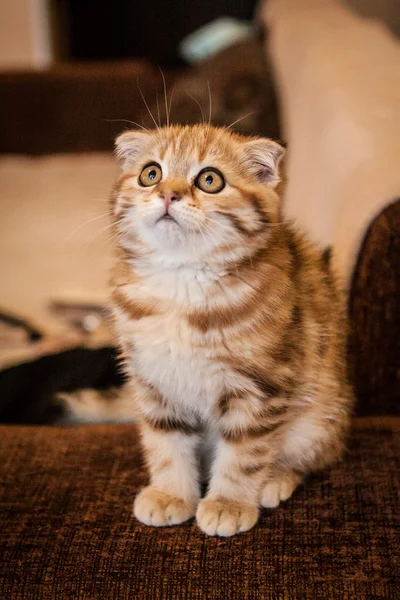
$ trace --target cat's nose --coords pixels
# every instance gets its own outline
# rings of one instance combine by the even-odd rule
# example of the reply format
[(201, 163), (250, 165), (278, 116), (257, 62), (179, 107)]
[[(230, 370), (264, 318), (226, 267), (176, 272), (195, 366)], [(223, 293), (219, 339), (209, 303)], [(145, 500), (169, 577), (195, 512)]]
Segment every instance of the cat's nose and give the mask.
[(181, 200), (181, 196), (178, 192), (171, 190), (161, 190), (159, 193), (159, 197), (163, 199), (167, 207), (171, 204), (176, 201), (180, 201)]

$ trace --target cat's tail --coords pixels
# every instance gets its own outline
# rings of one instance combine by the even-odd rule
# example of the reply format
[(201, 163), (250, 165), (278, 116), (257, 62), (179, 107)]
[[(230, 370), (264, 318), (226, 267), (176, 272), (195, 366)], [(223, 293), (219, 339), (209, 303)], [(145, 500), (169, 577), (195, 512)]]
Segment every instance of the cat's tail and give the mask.
[(57, 402), (61, 407), (63, 415), (58, 424), (86, 423), (126, 423), (135, 421), (133, 406), (132, 391), (124, 387), (121, 388), (110, 388), (106, 390), (88, 389), (83, 389), (70, 393), (57, 393)]

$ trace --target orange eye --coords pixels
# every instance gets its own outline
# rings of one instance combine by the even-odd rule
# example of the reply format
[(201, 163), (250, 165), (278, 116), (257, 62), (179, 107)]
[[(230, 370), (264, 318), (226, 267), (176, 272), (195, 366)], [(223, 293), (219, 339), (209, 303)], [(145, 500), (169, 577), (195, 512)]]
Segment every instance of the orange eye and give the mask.
[(214, 194), (219, 193), (225, 186), (225, 180), (222, 174), (219, 170), (209, 167), (205, 167), (197, 176), (195, 180), (195, 184), (198, 188), (207, 193)]
[(157, 184), (161, 181), (162, 177), (162, 170), (159, 164), (155, 163), (152, 163), (145, 166), (139, 176), (139, 185), (146, 187), (153, 186)]

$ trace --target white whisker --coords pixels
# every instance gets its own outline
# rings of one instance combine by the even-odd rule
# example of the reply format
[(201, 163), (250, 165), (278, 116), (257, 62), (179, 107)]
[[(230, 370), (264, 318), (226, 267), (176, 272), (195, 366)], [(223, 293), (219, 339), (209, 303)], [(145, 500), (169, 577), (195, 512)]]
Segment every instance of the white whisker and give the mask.
[(161, 123), (160, 110), (158, 98), (158, 94), (156, 91), (156, 99), (157, 113), (159, 125), (161, 128)]
[(158, 65), (162, 78), (163, 82), (164, 93), (165, 105), (166, 117), (167, 127), (169, 127), (169, 119), (170, 115), (169, 113), (168, 104), (167, 89), (165, 77), (163, 72), (160, 66)]
[(109, 214), (108, 211), (107, 212), (103, 212), (97, 216), (83, 223), (82, 223), (71, 232), (65, 239), (63, 243), (66, 243), (71, 237), (85, 226), (89, 224), (102, 218), (104, 218)]
[(170, 97), (170, 101), (168, 109), (168, 125), (170, 121), (170, 116), (172, 105), (173, 97), (175, 90), (175, 82), (174, 84), (171, 93)]
[(245, 119), (250, 116), (256, 113), (253, 111), (237, 119), (228, 125), (227, 125), (222, 128), (224, 131), (230, 128), (234, 125)]
[(213, 148), (217, 145), (219, 141), (226, 131), (239, 122), (252, 115), (255, 114), (255, 110), (251, 112), (246, 114), (237, 119), (233, 122), (221, 128), (221, 132), (217, 136), (214, 141), (212, 145)]
[(231, 273), (231, 276), (235, 277), (241, 281), (255, 291), (258, 292), (259, 290), (251, 284), (241, 277), (239, 276), (237, 268), (237, 265), (235, 265), (236, 274)]
[(85, 246), (95, 241), (96, 238), (103, 233), (103, 232), (108, 231), (113, 227), (113, 223), (111, 223), (102, 228), (98, 230), (88, 238), (85, 241)]
[(148, 112), (154, 123), (158, 131), (160, 130), (159, 126), (158, 126), (156, 121), (148, 105), (146, 100), (140, 87), (138, 77), (137, 79), (137, 84), (139, 92)]
[(186, 94), (196, 103), (199, 108), (201, 112), (202, 120), (203, 123), (205, 123), (205, 114), (201, 105), (199, 101), (192, 95), (188, 92), (186, 90)]
[[(213, 239), (211, 240), (217, 243), (217, 245), (224, 247), (224, 245), (227, 249), (232, 250), (232, 246), (229, 242), (225, 241), (221, 234), (210, 226), (207, 222), (203, 223), (204, 229), (204, 230), (212, 235), (209, 236)], [(221, 240), (221, 242), (218, 241)]]
[(147, 128), (134, 121), (133, 121), (126, 119), (104, 119), (105, 121), (110, 122), (123, 122), (128, 123), (140, 128), (142, 130), (148, 132), (146, 133), (150, 133), (150, 130)]
[(208, 123), (209, 127), (211, 126), (211, 122), (212, 106), (212, 100), (211, 95), (210, 84), (208, 80), (207, 83), (209, 99), (209, 118)]

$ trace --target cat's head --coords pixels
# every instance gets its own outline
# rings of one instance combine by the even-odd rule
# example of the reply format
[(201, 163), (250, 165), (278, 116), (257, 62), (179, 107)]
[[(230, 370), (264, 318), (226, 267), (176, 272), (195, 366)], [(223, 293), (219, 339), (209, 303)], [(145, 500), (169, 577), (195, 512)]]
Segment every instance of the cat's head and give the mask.
[(119, 237), (167, 258), (180, 262), (195, 261), (211, 252), (243, 254), (252, 242), (268, 234), (268, 228), (278, 220), (278, 197), (274, 189), (279, 181), (278, 167), (284, 151), (280, 145), (268, 139), (243, 137), (228, 130), (203, 125), (190, 126), (171, 126), (152, 131), (127, 131), (117, 138), (116, 149), (123, 171), (112, 196), (112, 213)]

